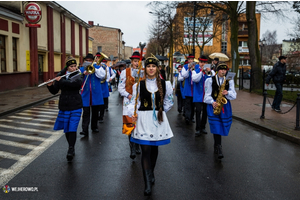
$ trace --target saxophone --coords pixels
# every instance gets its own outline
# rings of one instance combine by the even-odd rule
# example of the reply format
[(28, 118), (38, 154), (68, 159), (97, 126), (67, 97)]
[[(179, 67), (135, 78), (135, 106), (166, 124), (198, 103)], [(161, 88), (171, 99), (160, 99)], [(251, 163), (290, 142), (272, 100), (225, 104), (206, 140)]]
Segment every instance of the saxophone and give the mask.
[(227, 104), (227, 100), (222, 93), (225, 88), (226, 80), (224, 76), (224, 81), (220, 88), (218, 96), (216, 100), (216, 104), (217, 102), (218, 104), (213, 110), (214, 115), (219, 115), (221, 112), (221, 110), (224, 104)]

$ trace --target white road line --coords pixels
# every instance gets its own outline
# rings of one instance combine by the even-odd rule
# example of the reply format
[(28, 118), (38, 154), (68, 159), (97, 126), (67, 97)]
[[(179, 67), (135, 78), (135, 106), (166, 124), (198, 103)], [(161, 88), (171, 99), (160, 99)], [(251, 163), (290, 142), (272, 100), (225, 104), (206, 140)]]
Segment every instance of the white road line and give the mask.
[(25, 122), (12, 120), (6, 119), (0, 119), (0, 123), (1, 121), (6, 122), (12, 122), (18, 124), (31, 125), (41, 127), (49, 127), (49, 128), (53, 127), (53, 125), (38, 123)]
[(30, 140), (43, 141), (46, 139), (42, 137), (31, 136), (20, 134), (12, 133), (1, 131), (0, 130), (0, 135), (11, 137), (14, 137), (26, 139)]
[(31, 114), (36, 115), (34, 113), (42, 114), (46, 114), (57, 115), (58, 112), (57, 111), (55, 112), (39, 111), (33, 110), (25, 110), (22, 112), (29, 113), (33, 113)]
[[(47, 139), (41, 144), (34, 149), (25, 156), (22, 156), (22, 158), (18, 159), (18, 161), (8, 169), (1, 172), (0, 175), (0, 186), (2, 186), (6, 184), (19, 173), (27, 166), (33, 161), (41, 154), (47, 149), (63, 135), (63, 131), (58, 131), (58, 134), (53, 135)], [(42, 146), (42, 150), (41, 148)]]
[(8, 125), (0, 124), (0, 127), (5, 128), (7, 128), (17, 130), (25, 131), (34, 132), (48, 134), (52, 134), (55, 132), (51, 131), (42, 130), (30, 128), (17, 127)]
[(7, 158), (8, 159), (19, 160), (24, 156), (17, 154), (9, 153), (9, 152), (0, 151), (0, 157)]
[(47, 105), (36, 107), (37, 108), (43, 108), (54, 109), (58, 109), (58, 105), (57, 104), (53, 106)]
[(44, 108), (33, 108), (29, 110), (43, 111), (48, 111), (51, 112), (49, 111), (53, 112), (57, 112), (58, 110), (59, 109), (48, 108), (50, 109)]
[(54, 116), (48, 115), (40, 115), (25, 113), (16, 113), (19, 115), (32, 116), (39, 117), (52, 118), (57, 117), (57, 115), (52, 115)]
[(25, 144), (17, 142), (16, 142), (5, 140), (0, 139), (0, 144), (11, 146), (23, 148), (28, 149), (33, 149), (37, 147), (36, 145)]
[(32, 120), (44, 122), (53, 122), (53, 123), (57, 120), (43, 119), (31, 118), (27, 117), (15, 116), (7, 116), (10, 118), (20, 119), (25, 120)]

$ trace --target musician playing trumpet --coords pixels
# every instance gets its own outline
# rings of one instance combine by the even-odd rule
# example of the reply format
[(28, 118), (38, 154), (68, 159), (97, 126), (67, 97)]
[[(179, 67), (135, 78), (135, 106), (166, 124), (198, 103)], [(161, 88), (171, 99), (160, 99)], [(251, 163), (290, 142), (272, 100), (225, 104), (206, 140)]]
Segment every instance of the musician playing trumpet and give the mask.
[[(208, 104), (207, 107), (207, 111), (208, 119), (210, 127), (210, 130), (214, 137), (214, 153), (217, 155), (218, 159), (222, 159), (224, 157), (223, 155), (221, 143), (221, 136), (228, 136), (229, 132), (232, 122), (232, 111), (230, 101), (236, 99), (236, 94), (234, 82), (233, 80), (226, 80), (225, 76), (228, 70), (229, 69), (225, 63), (220, 63), (217, 68), (218, 72), (215, 76), (213, 76), (205, 81), (205, 91), (204, 102)], [(217, 101), (220, 95), (224, 96), (227, 100), (227, 104), (224, 104), (219, 115), (215, 115), (214, 110), (222, 103)], [(220, 89), (224, 87), (224, 91)]]
[(207, 134), (206, 128), (207, 118), (207, 113), (206, 108), (207, 104), (203, 102), (204, 97), (205, 93), (205, 84), (204, 84), (206, 79), (211, 78), (211, 74), (215, 75), (213, 70), (212, 72), (210, 68), (210, 65), (206, 64), (208, 63), (208, 59), (206, 56), (202, 55), (199, 59), (199, 65), (195, 65), (195, 69), (192, 73), (193, 89), (194, 93), (193, 98), (193, 102), (196, 108), (196, 129), (195, 136), (197, 137), (201, 135), (202, 134)]
[[(89, 134), (89, 125), (91, 120), (91, 128), (93, 132), (99, 132), (97, 123), (98, 121), (98, 114), (100, 110), (100, 106), (104, 104), (102, 90), (100, 80), (105, 77), (105, 70), (103, 69), (95, 63), (92, 61), (97, 61), (92, 54), (87, 54), (87, 55), (84, 59), (84, 64), (93, 66), (95, 71), (90, 73), (86, 68), (87, 67), (81, 67), (80, 69), (85, 76), (84, 77), (84, 84), (82, 85), (82, 89), (81, 93), (83, 104), (82, 127), (82, 132), (79, 133), (84, 136), (88, 136)], [(98, 52), (95, 56), (99, 57), (102, 55)], [(89, 116), (91, 115), (92, 117)]]
[[(65, 135), (68, 142), (69, 148), (66, 156), (68, 161), (72, 160), (75, 154), (75, 150), (76, 134), (82, 111), (82, 100), (79, 91), (83, 82), (83, 78), (79, 71), (71, 74), (71, 72), (75, 71), (77, 67), (77, 61), (72, 57), (68, 57), (66, 61), (66, 67), (60, 71), (55, 79), (55, 82), (53, 81), (47, 84), (48, 90), (53, 94), (57, 94), (61, 89), (61, 94), (59, 100), (59, 112), (54, 126), (54, 130), (64, 130)], [(64, 78), (60, 76), (67, 74)]]

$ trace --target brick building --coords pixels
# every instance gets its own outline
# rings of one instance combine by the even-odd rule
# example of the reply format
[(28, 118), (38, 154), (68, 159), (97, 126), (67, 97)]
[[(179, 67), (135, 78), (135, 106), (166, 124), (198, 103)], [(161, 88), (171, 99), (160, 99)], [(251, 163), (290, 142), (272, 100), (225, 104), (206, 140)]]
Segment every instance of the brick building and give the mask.
[(24, 1), (0, 1), (0, 82), (1, 86), (0, 91), (15, 89), (24, 87), (33, 86), (52, 78), (65, 66), (65, 60), (67, 56), (73, 55), (79, 64), (81, 63), (89, 50), (89, 38), (88, 29), (90, 26), (85, 22), (54, 1), (38, 1), (37, 3), (41, 8), (41, 19), (38, 23), (41, 28), (33, 27), (27, 27), (28, 22), (24, 19), (24, 6), (28, 3)]
[(125, 56), (124, 54), (125, 59), (124, 57), (125, 60), (130, 58), (132, 56), (133, 52), (133, 48), (129, 46), (125, 46)]
[(89, 36), (95, 39), (91, 42), (93, 43), (92, 52), (95, 56), (96, 52), (102, 52), (109, 57), (112, 55), (114, 56), (116, 60), (121, 60), (125, 58), (125, 43), (122, 39), (123, 33), (121, 29), (109, 27), (101, 26), (99, 24), (95, 25), (93, 21), (88, 21), (89, 25), (91, 25), (91, 28), (89, 28)]
[[(139, 52), (140, 54), (141, 50), (140, 47), (136, 47), (138, 48), (133, 48), (133, 52)], [(146, 54), (147, 50), (146, 46), (143, 50), (143, 58)]]

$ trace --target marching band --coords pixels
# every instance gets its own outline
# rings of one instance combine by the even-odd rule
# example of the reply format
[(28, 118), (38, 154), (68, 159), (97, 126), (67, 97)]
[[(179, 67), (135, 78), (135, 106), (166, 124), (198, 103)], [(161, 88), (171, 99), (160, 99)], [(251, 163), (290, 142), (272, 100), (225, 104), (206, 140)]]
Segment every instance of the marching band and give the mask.
[[(137, 154), (142, 154), (141, 161), (145, 185), (144, 196), (151, 196), (152, 185), (155, 183), (154, 172), (158, 155), (158, 146), (170, 143), (173, 133), (166, 114), (173, 107), (173, 92), (177, 97), (177, 111), (184, 116), (186, 124), (196, 123), (195, 137), (199, 137), (203, 134), (207, 134), (206, 125), (208, 118), (210, 130), (214, 137), (214, 152), (219, 160), (224, 157), (221, 144), (221, 136), (227, 136), (229, 132), (231, 123), (231, 110), (230, 101), (236, 98), (233, 81), (225, 78), (228, 68), (225, 63), (218, 63), (219, 59), (215, 58), (212, 65), (208, 65), (208, 58), (204, 55), (197, 60), (194, 55), (190, 54), (184, 63), (177, 63), (173, 83), (162, 78), (159, 66), (159, 60), (153, 55), (145, 59), (144, 67), (142, 63), (143, 57), (139, 52), (134, 52), (130, 58), (131, 62), (130, 66), (126, 68), (126, 62), (117, 62), (118, 69), (113, 69), (114, 66), (107, 66), (107, 57), (103, 52), (98, 52), (94, 55), (87, 54), (81, 67), (78, 70), (76, 60), (72, 57), (68, 57), (66, 61), (66, 67), (58, 73), (57, 77), (44, 83), (53, 95), (61, 91), (59, 102), (59, 112), (53, 130), (64, 130), (69, 146), (66, 157), (69, 162), (73, 159), (75, 152), (75, 145), (78, 125), (82, 116), (82, 131), (79, 133), (85, 137), (89, 136), (89, 123), (93, 133), (99, 133), (98, 122), (103, 123), (105, 110), (108, 111), (108, 101), (110, 89), (109, 83), (111, 83), (117, 78), (116, 86), (120, 95), (123, 99), (123, 124), (122, 133), (128, 135), (131, 159), (135, 159)], [(222, 114), (216, 114), (215, 109), (222, 106)], [(218, 101), (221, 97), (226, 99), (227, 104)], [(196, 114), (196, 121), (193, 120)]]

